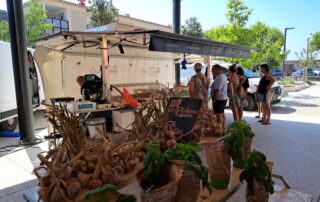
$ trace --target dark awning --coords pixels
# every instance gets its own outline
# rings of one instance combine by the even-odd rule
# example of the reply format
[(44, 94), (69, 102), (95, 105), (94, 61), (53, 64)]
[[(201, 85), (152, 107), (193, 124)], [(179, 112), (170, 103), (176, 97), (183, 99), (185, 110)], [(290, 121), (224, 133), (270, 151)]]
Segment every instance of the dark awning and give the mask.
[(220, 42), (209, 40), (202, 39), (171, 33), (163, 32), (159, 31), (151, 34), (149, 49), (151, 51), (173, 52), (176, 53), (186, 53), (190, 54), (207, 55), (216, 56), (238, 58), (246, 58), (250, 57), (250, 50), (258, 50), (255, 48), (249, 47)]
[(106, 35), (108, 39), (108, 43), (112, 46), (120, 43), (124, 46), (136, 46), (142, 48), (147, 48), (151, 51), (155, 51), (177, 53), (182, 53), (225, 57), (242, 58), (249, 58), (251, 50), (258, 50), (255, 48), (249, 47), (203, 39), (166, 32), (155, 30), (148, 31), (118, 32), (112, 31), (90, 32), (86, 31), (82, 32), (62, 32), (36, 40), (36, 45), (45, 47), (63, 52), (81, 52), (85, 50), (87, 52), (99, 52), (100, 41), (102, 36)]

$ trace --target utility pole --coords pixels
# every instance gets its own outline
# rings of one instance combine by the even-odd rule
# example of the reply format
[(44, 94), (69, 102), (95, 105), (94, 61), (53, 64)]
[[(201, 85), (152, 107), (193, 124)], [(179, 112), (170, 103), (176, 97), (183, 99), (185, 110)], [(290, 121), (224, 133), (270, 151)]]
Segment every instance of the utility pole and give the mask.
[[(181, 0), (173, 0), (173, 32), (177, 34), (180, 34), (181, 18)], [(175, 63), (175, 73), (177, 87), (180, 83), (180, 63)]]
[[(287, 30), (290, 30), (295, 28), (293, 27), (288, 27), (290, 28), (285, 28), (284, 37), (284, 46), (283, 51), (284, 55), (286, 51), (286, 44), (287, 34)], [(286, 59), (286, 55), (283, 61), (282, 68), (282, 76), (284, 72), (285, 63)]]

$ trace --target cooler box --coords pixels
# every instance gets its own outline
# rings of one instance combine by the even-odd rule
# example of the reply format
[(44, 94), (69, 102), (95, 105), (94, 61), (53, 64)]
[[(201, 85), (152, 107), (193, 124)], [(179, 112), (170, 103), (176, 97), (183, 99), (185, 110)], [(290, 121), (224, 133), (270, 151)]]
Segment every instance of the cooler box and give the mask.
[(113, 127), (113, 131), (116, 132), (121, 132), (122, 130), (122, 128), (130, 129), (133, 127), (127, 127), (133, 122), (134, 122), (135, 117), (134, 116), (134, 111), (130, 109), (127, 109), (123, 110), (116, 110), (112, 111)]

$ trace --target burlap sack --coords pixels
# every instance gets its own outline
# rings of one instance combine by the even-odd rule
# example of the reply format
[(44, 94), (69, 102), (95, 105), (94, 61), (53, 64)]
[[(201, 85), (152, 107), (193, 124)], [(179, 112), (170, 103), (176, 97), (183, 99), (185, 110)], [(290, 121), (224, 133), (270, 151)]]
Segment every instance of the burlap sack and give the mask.
[(210, 175), (215, 179), (226, 182), (230, 180), (231, 168), (231, 158), (228, 154), (228, 150), (226, 145), (221, 142), (219, 142), (216, 138), (214, 139), (209, 139), (203, 140), (199, 142), (202, 146), (207, 160)]
[(234, 166), (238, 168), (244, 168), (245, 166), (245, 161), (247, 160), (250, 150), (251, 152), (252, 139), (250, 139), (246, 138), (245, 143), (244, 141), (243, 152), (240, 158), (239, 159), (235, 159), (233, 163)]
[(254, 181), (254, 195), (251, 195), (248, 190), (248, 187), (246, 190), (246, 201), (249, 202), (268, 202), (269, 198), (269, 193), (267, 192), (266, 191), (264, 186), (260, 183), (255, 180)]
[(178, 166), (172, 165), (169, 169), (169, 183), (162, 187), (155, 189), (150, 192), (145, 192), (140, 185), (141, 176), (141, 172), (137, 175), (138, 181), (138, 186), (137, 184), (138, 191), (140, 195), (140, 201), (143, 202), (175, 202), (176, 195), (179, 183), (181, 179), (182, 175), (182, 170), (177, 167)]
[(178, 188), (175, 201), (178, 202), (197, 201), (198, 198), (200, 193), (200, 181), (193, 171), (185, 170), (185, 167), (186, 161), (182, 160), (175, 160), (171, 161), (171, 163), (177, 166), (182, 170), (183, 170), (182, 177), (178, 186)]

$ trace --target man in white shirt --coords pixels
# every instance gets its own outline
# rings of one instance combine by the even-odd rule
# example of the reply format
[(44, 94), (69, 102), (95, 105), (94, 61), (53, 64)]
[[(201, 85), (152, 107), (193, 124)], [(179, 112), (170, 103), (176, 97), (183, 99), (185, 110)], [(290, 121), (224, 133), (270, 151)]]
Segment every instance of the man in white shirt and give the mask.
[(211, 86), (211, 94), (213, 106), (213, 109), (217, 117), (217, 123), (221, 123), (222, 127), (225, 127), (226, 118), (224, 113), (224, 109), (226, 105), (228, 96), (227, 95), (227, 77), (223, 74), (221, 70), (221, 66), (218, 64), (216, 64), (212, 66), (212, 74), (216, 76), (215, 80)]

